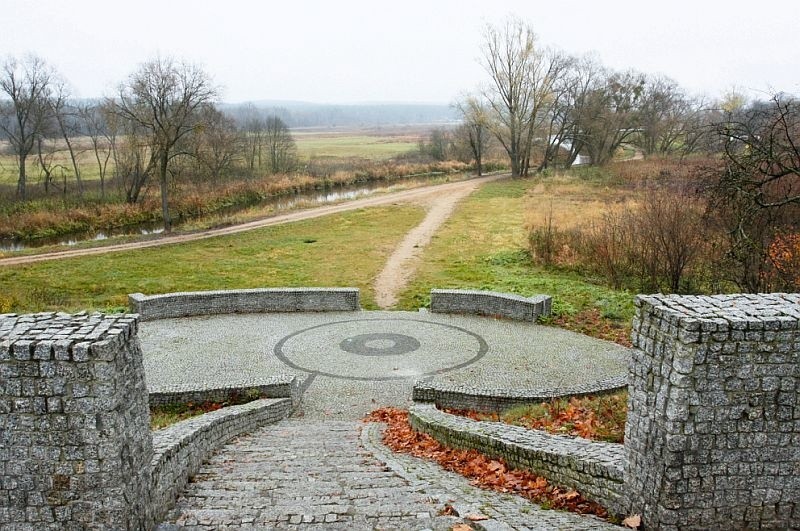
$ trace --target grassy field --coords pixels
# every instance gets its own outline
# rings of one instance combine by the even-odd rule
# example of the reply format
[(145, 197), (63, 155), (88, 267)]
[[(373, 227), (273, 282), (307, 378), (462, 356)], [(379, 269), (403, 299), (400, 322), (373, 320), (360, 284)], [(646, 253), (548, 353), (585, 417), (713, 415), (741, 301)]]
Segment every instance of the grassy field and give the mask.
[[(616, 340), (626, 337), (633, 311), (633, 294), (611, 289), (579, 274), (534, 266), (527, 250), (526, 218), (546, 207), (538, 191), (543, 183), (540, 177), (501, 181), (485, 185), (461, 204), (455, 213), (434, 237), (424, 256), (418, 274), (401, 297), (400, 308), (409, 309), (429, 305), (429, 289), (437, 288), (484, 289), (515, 293), (527, 296), (543, 292), (553, 296), (554, 318), (560, 325), (596, 336)], [(585, 186), (603, 188), (604, 184), (588, 182)], [(581, 210), (572, 210), (572, 217), (577, 214)], [(587, 190), (586, 197), (592, 196)]]
[(288, 286), (353, 286), (361, 289), (363, 307), (374, 308), (372, 282), (393, 249), (407, 231), (420, 222), (424, 214), (421, 208), (410, 206), (395, 206), (350, 212), (324, 218), (256, 230), (244, 234), (215, 238), (172, 246), (0, 268), (0, 312), (31, 312), (49, 310), (119, 310), (127, 305), (127, 294), (132, 292), (161, 293), (177, 291)]
[(299, 157), (304, 160), (316, 157), (330, 157), (343, 158), (356, 157), (374, 160), (385, 160), (417, 149), (417, 140), (412, 136), (405, 135), (397, 136), (391, 136), (371, 135), (355, 133), (294, 133)]

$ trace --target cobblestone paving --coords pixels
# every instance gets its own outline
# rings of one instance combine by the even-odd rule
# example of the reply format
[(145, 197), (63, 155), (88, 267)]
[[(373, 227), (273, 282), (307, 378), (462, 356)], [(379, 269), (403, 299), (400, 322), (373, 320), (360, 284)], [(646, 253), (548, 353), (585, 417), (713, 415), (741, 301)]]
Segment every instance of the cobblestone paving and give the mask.
[[(237, 528), (256, 529), (293, 527), (331, 529), (449, 529), (470, 514), (483, 514), (491, 519), (472, 524), (477, 530), (479, 524), (486, 529), (560, 529), (579, 530), (619, 528), (594, 518), (543, 509), (519, 497), (486, 491), (470, 486), (465, 478), (444, 471), (435, 464), (389, 452), (379, 441), (379, 425), (349, 421), (291, 419), (263, 428), (228, 445), (205, 465), (189, 485), (166, 521), (158, 527), (159, 531), (186, 528), (204, 529)], [(440, 512), (449, 502), (460, 516), (441, 516)]]
[(525, 323), (479, 317), (413, 312), (363, 312), (346, 312), (239, 315), (223, 315), (141, 322), (140, 329), (148, 387), (153, 391), (166, 391), (188, 383), (211, 387), (257, 384), (276, 374), (294, 374), (308, 383), (302, 413), (308, 418), (358, 419), (378, 405), (408, 406), (414, 380), (433, 379), (448, 383), (487, 388), (537, 389), (577, 385), (626, 374), (630, 355), (628, 349), (561, 329)]

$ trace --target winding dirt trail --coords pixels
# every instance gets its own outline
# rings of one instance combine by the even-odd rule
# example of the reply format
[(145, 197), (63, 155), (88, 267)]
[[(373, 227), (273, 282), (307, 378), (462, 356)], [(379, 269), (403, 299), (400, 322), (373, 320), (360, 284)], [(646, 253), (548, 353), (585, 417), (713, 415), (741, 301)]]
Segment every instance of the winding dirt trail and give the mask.
[(0, 259), (0, 266), (18, 265), (83, 256), (95, 255), (176, 244), (220, 236), (240, 233), (260, 228), (316, 218), (332, 214), (365, 208), (389, 205), (395, 203), (419, 202), (423, 204), (430, 204), (453, 194), (458, 194), (465, 190), (467, 194), (483, 183), (500, 178), (506, 175), (494, 175), (473, 179), (418, 188), (374, 196), (342, 203), (293, 212), (236, 225), (193, 233), (166, 236), (153, 240), (112, 245), (94, 248), (74, 249), (34, 255), (4, 258)]
[(441, 191), (428, 197), (428, 213), (421, 223), (409, 232), (390, 257), (380, 274), (376, 278), (374, 286), (376, 303), (382, 309), (388, 309), (397, 304), (399, 294), (408, 283), (416, 270), (424, 247), (428, 245), (435, 233), (450, 216), (455, 208), (458, 202), (477, 189), (480, 184), (503, 177), (504, 175), (471, 180), (464, 183), (471, 185)]

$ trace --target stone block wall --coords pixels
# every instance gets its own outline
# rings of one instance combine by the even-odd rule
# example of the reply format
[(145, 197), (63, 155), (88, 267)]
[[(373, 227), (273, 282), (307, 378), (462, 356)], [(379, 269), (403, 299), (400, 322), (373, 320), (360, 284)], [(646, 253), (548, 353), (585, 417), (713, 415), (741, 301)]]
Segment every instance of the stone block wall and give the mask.
[(278, 399), (263, 399), (236, 406), (231, 406), (196, 417), (188, 419), (153, 433), (154, 454), (151, 467), (152, 477), (152, 511), (155, 522), (159, 522), (168, 512), (174, 504), (176, 498), (185, 487), (190, 477), (197, 473), (203, 463), (220, 447), (235, 437), (254, 430), (263, 425), (275, 422), (288, 416), (292, 410), (292, 401), (289, 397)]
[(149, 428), (149, 415), (142, 357), (136, 337), (137, 322), (134, 316), (76, 315), (41, 313), (32, 315), (1, 315), (0, 323), (0, 528), (36, 529), (93, 528), (122, 529), (141, 529), (149, 526), (150, 484), (149, 469), (153, 454)]
[(624, 451), (621, 444), (594, 442), (580, 438), (549, 434), (543, 431), (531, 430), (498, 422), (481, 422), (443, 412), (428, 404), (416, 404), (409, 410), (409, 421), (414, 429), (429, 434), (440, 442), (449, 446), (466, 449), (475, 449), (489, 456), (504, 459), (511, 467), (529, 470), (546, 478), (557, 485), (578, 490), (583, 496), (604, 506), (613, 514), (624, 514), (621, 497), (623, 493), (623, 461)]
[(800, 523), (800, 345), (800, 294), (772, 294), (764, 295), (692, 296), (638, 296), (632, 335), (635, 348), (630, 368), (630, 392), (625, 443), (626, 456), (625, 483), (630, 505), (628, 512), (641, 514), (646, 529), (789, 529)]
[(359, 292), (358, 288), (264, 288), (259, 289), (225, 290), (193, 292), (180, 292), (147, 296), (140, 293), (129, 294), (129, 303), (131, 311), (140, 315), (141, 320), (149, 320), (203, 315), (237, 313), (344, 311), (356, 311), (360, 309)]
[(447, 313), (470, 314), (506, 318), (516, 320), (535, 322), (540, 315), (547, 316), (551, 311), (551, 297), (544, 295), (536, 295), (532, 297), (524, 297), (519, 295), (486, 291), (433, 289), (430, 294), (431, 300), (430, 311), (436, 313)]

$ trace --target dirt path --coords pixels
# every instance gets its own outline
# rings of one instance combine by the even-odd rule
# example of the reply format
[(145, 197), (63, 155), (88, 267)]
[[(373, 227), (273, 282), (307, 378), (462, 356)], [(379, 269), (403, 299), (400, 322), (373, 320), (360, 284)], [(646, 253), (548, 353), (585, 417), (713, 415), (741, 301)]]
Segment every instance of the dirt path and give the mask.
[(219, 236), (239, 233), (260, 228), (316, 218), (332, 214), (365, 208), (383, 206), (396, 203), (419, 202), (427, 204), (439, 197), (458, 193), (463, 190), (471, 191), (481, 184), (504, 176), (493, 175), (468, 180), (425, 187), (374, 196), (333, 205), (298, 211), (227, 227), (187, 234), (168, 236), (153, 240), (82, 249), (74, 249), (36, 255), (4, 258), (0, 259), (0, 266), (7, 266), (24, 264), (82, 256), (94, 255), (175, 244), (199, 240)]
[(418, 265), (421, 254), (424, 248), (430, 242), (433, 235), (450, 216), (458, 202), (471, 193), (482, 183), (499, 177), (472, 180), (465, 183), (471, 185), (441, 191), (429, 197), (428, 212), (422, 222), (408, 233), (389, 258), (384, 268), (377, 277), (375, 283), (375, 297), (377, 305), (383, 309), (389, 309), (397, 304), (399, 294), (412, 277)]

